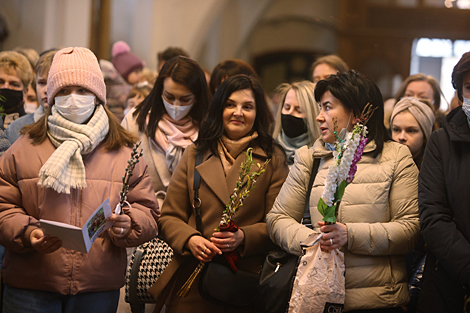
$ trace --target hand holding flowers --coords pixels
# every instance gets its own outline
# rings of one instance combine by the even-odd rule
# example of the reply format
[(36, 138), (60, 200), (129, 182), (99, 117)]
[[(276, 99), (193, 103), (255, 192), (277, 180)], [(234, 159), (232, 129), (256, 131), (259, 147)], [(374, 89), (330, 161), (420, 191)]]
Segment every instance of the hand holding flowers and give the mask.
[(335, 149), (333, 153), (333, 163), (329, 168), (328, 173), (326, 177), (324, 190), (317, 206), (319, 211), (324, 218), (325, 224), (332, 224), (336, 223), (336, 216), (339, 205), (348, 184), (352, 182), (357, 169), (357, 164), (362, 156), (364, 148), (367, 143), (367, 127), (365, 125), (372, 115), (375, 110), (371, 104), (367, 104), (362, 112), (360, 117), (355, 120), (355, 125), (352, 131), (348, 132), (344, 130), (338, 135), (335, 128)]

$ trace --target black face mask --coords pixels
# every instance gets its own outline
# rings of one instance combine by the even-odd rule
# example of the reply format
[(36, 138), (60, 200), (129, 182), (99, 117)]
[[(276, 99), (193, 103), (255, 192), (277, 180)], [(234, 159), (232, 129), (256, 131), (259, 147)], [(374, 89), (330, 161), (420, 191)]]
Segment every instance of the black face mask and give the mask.
[(23, 91), (14, 90), (8, 89), (0, 89), (0, 105), (3, 109), (0, 112), (9, 114), (18, 111), (18, 108), (21, 108), (23, 105)]
[(301, 118), (295, 117), (289, 114), (281, 114), (281, 117), (282, 129), (287, 137), (292, 138), (298, 137), (299, 136), (307, 132), (308, 130), (307, 126), (303, 119)]

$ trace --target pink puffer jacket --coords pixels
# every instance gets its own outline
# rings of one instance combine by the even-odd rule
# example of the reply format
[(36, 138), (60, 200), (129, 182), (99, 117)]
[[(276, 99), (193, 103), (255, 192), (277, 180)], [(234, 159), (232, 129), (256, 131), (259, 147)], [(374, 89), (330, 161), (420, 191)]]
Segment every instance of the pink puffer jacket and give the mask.
[(160, 214), (145, 162), (141, 160), (136, 166), (130, 181), (130, 189), (128, 200), (132, 206), (132, 210), (126, 212), (132, 219), (132, 230), (126, 239), (116, 239), (107, 231), (96, 240), (88, 254), (78, 252), (62, 248), (52, 253), (47, 254), (39, 253), (31, 247), (29, 238), (31, 231), (40, 226), (38, 219), (48, 219), (82, 227), (91, 214), (105, 199), (109, 198), (112, 209), (117, 205), (122, 184), (121, 180), (132, 150), (124, 147), (116, 151), (107, 151), (101, 144), (92, 152), (83, 156), (86, 172), (87, 187), (81, 190), (72, 189), (71, 194), (59, 194), (52, 189), (37, 186), (39, 170), (53, 152), (55, 148), (48, 139), (35, 147), (27, 136), (21, 136), (0, 159), (0, 244), (6, 247), (6, 254), (2, 269), (2, 276), (6, 284), (14, 287), (57, 292), (64, 294), (76, 294), (82, 292), (87, 292), (117, 290), (124, 285), (126, 265), (126, 247), (138, 245), (157, 236), (157, 220)]

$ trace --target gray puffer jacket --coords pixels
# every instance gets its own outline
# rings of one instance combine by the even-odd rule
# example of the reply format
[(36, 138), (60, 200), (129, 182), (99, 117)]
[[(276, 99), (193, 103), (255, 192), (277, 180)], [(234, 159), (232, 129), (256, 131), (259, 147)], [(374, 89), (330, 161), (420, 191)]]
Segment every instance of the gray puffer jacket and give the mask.
[[(404, 254), (412, 250), (417, 240), (419, 231), (417, 191), (418, 185), (418, 170), (407, 147), (394, 142), (385, 142), (382, 153), (376, 157), (372, 157), (377, 145), (372, 141), (366, 145), (362, 158), (357, 165), (358, 169), (354, 180), (346, 189), (338, 213), (338, 222), (346, 224), (348, 231), (348, 241), (346, 246), (342, 248), (345, 254), (346, 276), (346, 288), (345, 311), (361, 309), (370, 309), (395, 307), (407, 304), (409, 298)], [(267, 225), (271, 239), (285, 250), (296, 255), (301, 255), (300, 242), (305, 240), (309, 234), (320, 229), (311, 230), (299, 223), (303, 214), (307, 189), (314, 158), (321, 158), (320, 167), (312, 188), (310, 200), (310, 211), (312, 223), (318, 227), (317, 221), (321, 221), (322, 217), (317, 209), (317, 203), (323, 191), (328, 168), (332, 163), (332, 152), (325, 149), (323, 141), (319, 138), (311, 149), (305, 146), (297, 150), (294, 163), (272, 209), (267, 216)]]

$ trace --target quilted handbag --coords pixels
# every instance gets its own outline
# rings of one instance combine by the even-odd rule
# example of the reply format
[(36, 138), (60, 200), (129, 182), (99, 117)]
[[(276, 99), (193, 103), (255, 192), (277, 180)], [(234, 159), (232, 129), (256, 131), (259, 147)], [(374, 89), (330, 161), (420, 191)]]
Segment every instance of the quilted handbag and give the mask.
[(171, 247), (161, 239), (157, 237), (137, 247), (132, 257), (126, 274), (125, 301), (131, 304), (146, 303), (155, 303), (156, 301), (147, 291), (157, 280), (173, 258), (173, 251)]
[[(125, 297), (125, 301), (129, 303), (133, 312), (142, 312), (146, 303), (155, 303), (158, 301), (146, 292), (157, 280), (172, 260), (174, 254), (172, 248), (160, 238), (157, 237), (137, 247), (131, 258), (126, 275)], [(200, 176), (196, 169), (194, 180), (194, 191), (195, 199), (198, 199), (198, 192), (200, 181)], [(202, 163), (202, 153), (196, 153), (195, 167)], [(194, 208), (198, 210), (199, 206)], [(196, 222), (200, 224), (201, 220)]]

